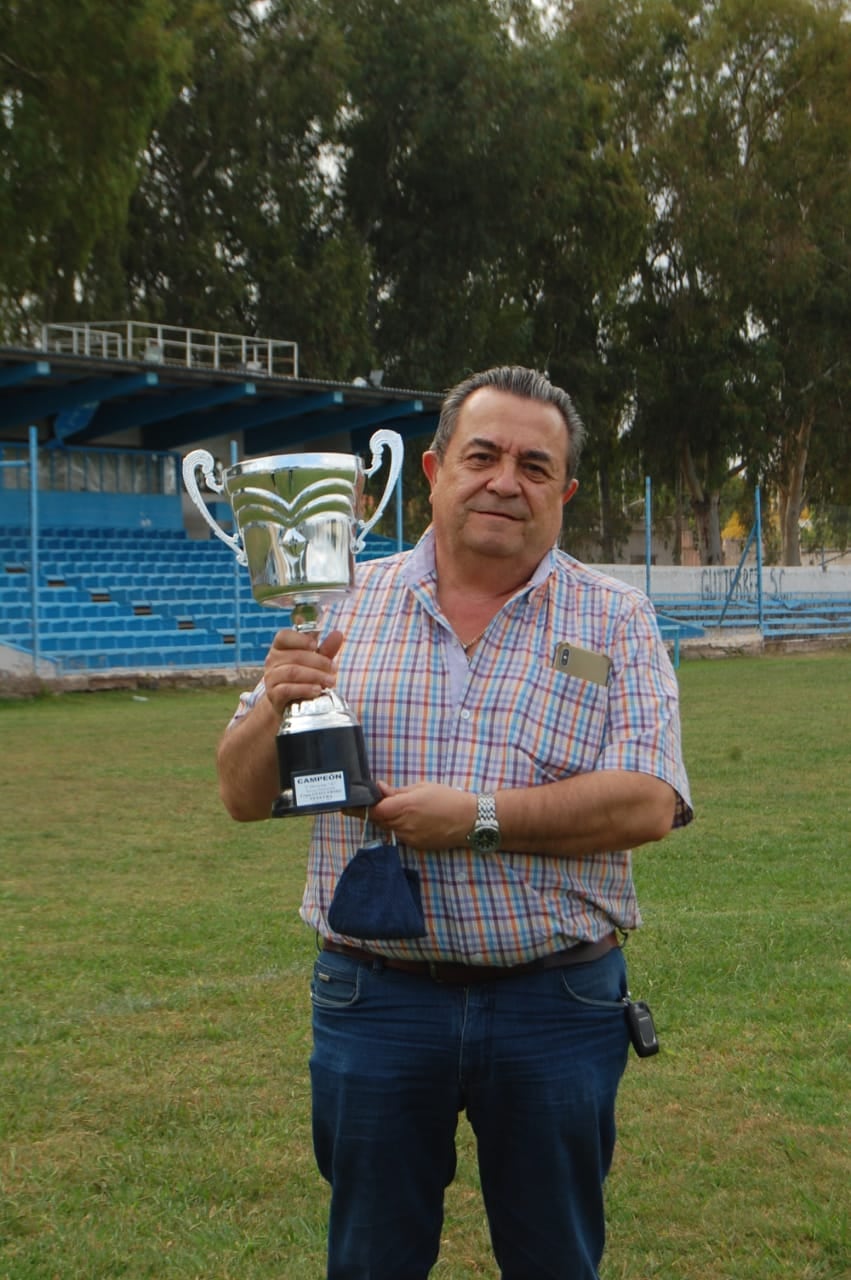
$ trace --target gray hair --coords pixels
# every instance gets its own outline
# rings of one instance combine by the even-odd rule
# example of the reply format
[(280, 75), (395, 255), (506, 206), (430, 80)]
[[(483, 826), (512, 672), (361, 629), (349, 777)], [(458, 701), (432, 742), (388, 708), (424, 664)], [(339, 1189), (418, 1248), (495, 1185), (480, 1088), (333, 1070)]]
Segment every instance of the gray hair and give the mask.
[(522, 366), (499, 366), (471, 375), (449, 391), (442, 404), (438, 425), (431, 448), (442, 463), (464, 402), (476, 391), (483, 388), (491, 388), (555, 407), (561, 415), (566, 426), (568, 442), (566, 483), (570, 482), (576, 475), (585, 431), (583, 423), (568, 394), (562, 389), (552, 384), (544, 374)]

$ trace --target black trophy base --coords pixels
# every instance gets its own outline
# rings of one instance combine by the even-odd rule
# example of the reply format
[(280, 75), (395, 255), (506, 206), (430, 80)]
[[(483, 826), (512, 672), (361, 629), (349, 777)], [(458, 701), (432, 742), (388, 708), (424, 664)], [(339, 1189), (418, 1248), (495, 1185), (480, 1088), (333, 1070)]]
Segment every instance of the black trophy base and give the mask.
[(347, 725), (288, 734), (279, 732), (276, 740), (281, 791), (272, 808), (272, 817), (300, 816), (374, 805), (381, 799), (381, 793), (371, 778), (361, 725)]

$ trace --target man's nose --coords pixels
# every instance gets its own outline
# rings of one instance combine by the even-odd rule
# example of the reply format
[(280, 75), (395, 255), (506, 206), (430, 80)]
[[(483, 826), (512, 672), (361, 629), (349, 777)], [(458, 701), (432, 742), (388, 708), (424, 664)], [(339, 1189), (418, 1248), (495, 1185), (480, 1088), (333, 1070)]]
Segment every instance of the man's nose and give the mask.
[(488, 483), (488, 488), (493, 492), (504, 496), (515, 494), (519, 491), (519, 471), (516, 459), (506, 454), (501, 457), (495, 467)]

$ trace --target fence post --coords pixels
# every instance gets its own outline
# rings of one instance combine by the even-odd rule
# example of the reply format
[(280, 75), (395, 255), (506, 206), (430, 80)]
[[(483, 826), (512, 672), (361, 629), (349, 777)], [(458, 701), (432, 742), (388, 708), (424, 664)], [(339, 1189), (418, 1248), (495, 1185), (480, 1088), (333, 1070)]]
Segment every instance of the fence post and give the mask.
[[(241, 616), (240, 593), (242, 566), (240, 565), (239, 560), (234, 558), (234, 599), (235, 631), (234, 635), (235, 643), (235, 667), (238, 672), (241, 668)], [(237, 455), (237, 440), (230, 440), (230, 466), (235, 466), (238, 460)]]
[(397, 551), (401, 552), (404, 544), (403, 529), (403, 505), (402, 474), (401, 469), (396, 484), (395, 494), (396, 502), (396, 535)]
[(652, 535), (652, 514), (651, 510), (652, 494), (652, 479), (648, 475), (645, 480), (645, 593), (649, 598), (651, 594)]
[(762, 557), (761, 497), (760, 488), (757, 484), (755, 491), (755, 530), (758, 604), (758, 623), (761, 634), (764, 624)]
[(29, 426), (29, 467), (30, 491), (29, 496), (30, 518), (30, 572), (32, 619), (33, 657), (33, 673), (38, 674), (40, 662), (40, 633), (38, 599), (38, 576), (39, 568), (38, 545), (38, 430), (36, 426)]

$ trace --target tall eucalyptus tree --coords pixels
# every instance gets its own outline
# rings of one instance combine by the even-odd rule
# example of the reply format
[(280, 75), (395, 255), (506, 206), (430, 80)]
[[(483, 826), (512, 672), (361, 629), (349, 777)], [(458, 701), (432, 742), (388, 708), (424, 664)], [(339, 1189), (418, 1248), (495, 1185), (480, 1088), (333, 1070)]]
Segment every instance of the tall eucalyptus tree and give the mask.
[(106, 5), (95, 0), (5, 0), (0, 7), (0, 299), (0, 330), (8, 337), (32, 336), (41, 321), (68, 318), (79, 304), (82, 280), (96, 247), (122, 236), (126, 223), (128, 203), (137, 182), (137, 160), (155, 122), (162, 117), (190, 61), (191, 49), (187, 4), (167, 0), (127, 0), (121, 5)]
[(826, 461), (830, 446), (812, 452), (812, 441), (830, 431), (847, 388), (851, 279), (847, 233), (851, 174), (851, 37), (848, 5), (830, 0), (714, 0), (602, 0), (570, 6), (571, 20), (608, 83), (618, 86), (621, 102), (618, 123), (636, 158), (647, 200), (648, 226), (643, 258), (622, 290), (623, 313), (629, 319), (636, 394), (632, 438), (672, 484), (679, 479), (689, 496), (705, 562), (720, 558), (720, 490), (730, 474), (747, 465), (750, 477), (768, 479), (778, 496), (785, 562), (798, 560), (798, 526), (809, 460)]

